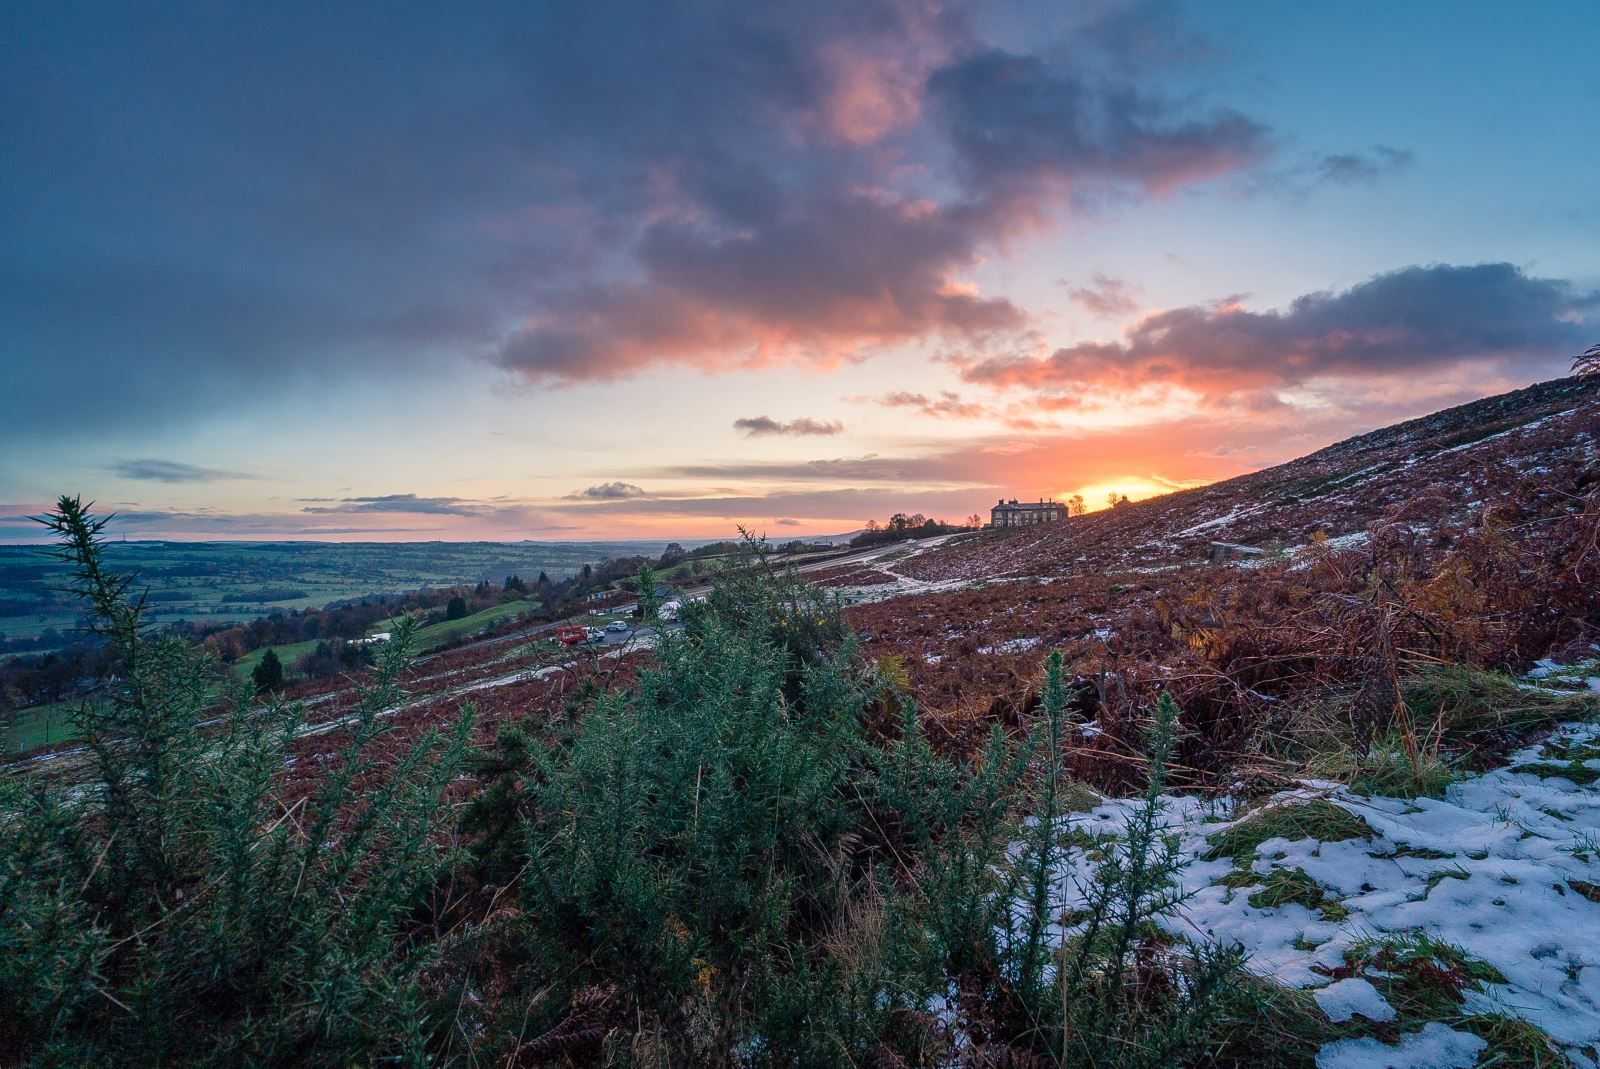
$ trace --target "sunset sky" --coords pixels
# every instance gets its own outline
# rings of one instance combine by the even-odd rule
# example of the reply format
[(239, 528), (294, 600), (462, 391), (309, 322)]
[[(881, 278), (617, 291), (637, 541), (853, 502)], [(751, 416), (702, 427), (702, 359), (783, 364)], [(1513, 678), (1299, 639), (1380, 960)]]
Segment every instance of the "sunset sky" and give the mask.
[(1008, 497), (1146, 495), (1240, 474), (1397, 420), (1558, 375), (1600, 334), (1600, 17), (1592, 0), (1563, 3), (851, 3), (87, 4), (20, 1), (0, 8), (0, 542), (39, 539), (33, 515), (63, 491), (97, 499), (130, 538), (527, 539), (726, 537), (738, 523), (779, 538), (839, 533), (900, 510), (957, 519)]

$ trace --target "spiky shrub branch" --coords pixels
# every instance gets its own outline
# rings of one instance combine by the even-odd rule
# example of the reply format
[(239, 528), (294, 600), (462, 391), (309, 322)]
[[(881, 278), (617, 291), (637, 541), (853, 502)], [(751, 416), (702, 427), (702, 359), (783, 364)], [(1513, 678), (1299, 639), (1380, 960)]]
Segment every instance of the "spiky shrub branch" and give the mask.
[(1089, 877), (1076, 879), (1082, 904), (1078, 923), (1062, 951), (1059, 985), (1063, 1031), (1061, 1045), (1063, 1063), (1074, 1066), (1159, 1067), (1182, 1063), (1218, 1020), (1229, 980), (1239, 975), (1243, 962), (1242, 950), (1206, 944), (1193, 948), (1161, 932), (1157, 925), (1186, 899), (1179, 880), (1185, 862), (1163, 824), (1165, 776), (1177, 739), (1179, 711), (1171, 696), (1163, 694), (1157, 705), (1148, 745), (1149, 776), (1144, 797), (1134, 809), (1120, 840), (1108, 845)]
[(300, 710), (275, 701), (251, 709), (242, 693), (219, 703), (210, 661), (174, 637), (150, 634), (129, 580), (109, 570), (100, 534), (106, 524), (75, 498), (63, 498), (45, 522), (60, 540), (59, 554), (74, 565), (74, 588), (87, 604), (93, 629), (106, 636), (120, 661), (111, 695), (81, 704), (76, 722), (94, 758), (90, 782), (74, 786), (45, 782), (0, 784), (0, 1063), (47, 1065), (344, 1065), (383, 1058), (423, 1058), (422, 996), (415, 977), (428, 948), (404, 938), (403, 923), (420, 907), (447, 859), (434, 843), (444, 811), (440, 795), (460, 764), (471, 713), (445, 732), (429, 732), (391, 764), (377, 757), (386, 711), (399, 703), (409, 630), (398, 631), (352, 716), (349, 745), (311, 796), (286, 807), (276, 795), (300, 722)]

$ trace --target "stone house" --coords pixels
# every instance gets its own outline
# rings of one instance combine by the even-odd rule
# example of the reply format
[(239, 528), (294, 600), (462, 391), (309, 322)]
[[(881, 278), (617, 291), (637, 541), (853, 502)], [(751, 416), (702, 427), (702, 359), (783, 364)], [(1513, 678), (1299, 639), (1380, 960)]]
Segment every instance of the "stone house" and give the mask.
[(1019, 503), (1017, 499), (999, 500), (991, 510), (991, 527), (1004, 528), (1063, 521), (1068, 518), (1068, 509), (1065, 504), (1053, 501), (1047, 501), (1041, 498), (1037, 503)]

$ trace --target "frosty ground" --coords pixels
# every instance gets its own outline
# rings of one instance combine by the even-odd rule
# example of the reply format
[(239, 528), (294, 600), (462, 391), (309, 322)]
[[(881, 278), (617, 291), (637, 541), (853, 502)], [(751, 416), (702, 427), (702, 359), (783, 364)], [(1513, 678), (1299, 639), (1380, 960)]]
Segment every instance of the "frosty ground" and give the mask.
[[(1576, 1065), (1600, 1065), (1600, 791), (1600, 726), (1573, 723), (1514, 753), (1505, 767), (1452, 784), (1441, 799), (1364, 797), (1341, 785), (1311, 782), (1251, 805), (1187, 796), (1166, 797), (1162, 820), (1188, 864), (1181, 877), (1188, 899), (1165, 924), (1171, 936), (1243, 944), (1253, 972), (1291, 988), (1308, 989), (1337, 1030), (1316, 1059), (1323, 1069), (1362, 1069), (1379, 1066), (1472, 1066), (1489, 1044), (1481, 1033), (1520, 1021), (1542, 1030)], [(1112, 800), (1064, 820), (1065, 861), (1060, 870), (1066, 925), (1059, 935), (1071, 935), (1071, 920), (1101, 850), (1111, 849), (1142, 801)]]

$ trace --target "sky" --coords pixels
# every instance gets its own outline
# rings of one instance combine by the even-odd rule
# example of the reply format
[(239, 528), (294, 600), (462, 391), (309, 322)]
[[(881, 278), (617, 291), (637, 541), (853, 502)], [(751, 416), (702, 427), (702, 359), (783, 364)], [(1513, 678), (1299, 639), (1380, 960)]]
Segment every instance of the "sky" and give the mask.
[(1599, 23), (1591, 0), (1538, 3), (941, 3), (901, 0), (559, 4), (88, 4), (18, 0), (0, 7), (0, 541), (39, 541), (36, 516), (63, 492), (95, 500), (128, 538), (382, 540), (727, 537), (740, 525), (778, 539), (844, 533), (899, 511), (959, 520), (1004, 498), (1146, 496), (1255, 471), (1378, 426), (1564, 374), (1574, 354), (1600, 340)]

